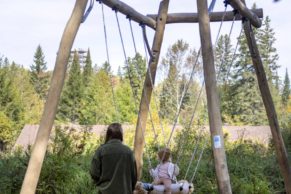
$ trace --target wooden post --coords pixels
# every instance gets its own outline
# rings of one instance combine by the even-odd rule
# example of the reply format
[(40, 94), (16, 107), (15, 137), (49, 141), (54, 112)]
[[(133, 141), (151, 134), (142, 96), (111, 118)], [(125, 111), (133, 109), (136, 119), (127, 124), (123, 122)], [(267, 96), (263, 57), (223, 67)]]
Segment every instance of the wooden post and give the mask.
[(47, 100), (44, 109), (37, 135), (26, 173), (24, 179), (21, 190), (20, 194), (34, 194), (36, 190), (37, 184), (41, 170), (52, 126), (53, 125), (61, 92), (63, 87), (66, 70), (68, 61), (73, 43), (81, 22), (86, 6), (88, 0), (76, 0), (75, 6), (71, 16), (68, 22), (64, 31), (60, 45), (52, 78)]
[(248, 46), (250, 51), (253, 63), (256, 73), (259, 87), (265, 108), (267, 115), (273, 138), (276, 151), (277, 159), (279, 163), (281, 173), (283, 177), (285, 185), (286, 193), (291, 194), (291, 171), (290, 167), (288, 163), (288, 157), (284, 143), (281, 133), (274, 104), (272, 98), (268, 85), (268, 83), (259, 51), (256, 43), (254, 34), (251, 26), (249, 21), (245, 21), (243, 25), (245, 34), (247, 39)]
[[(153, 43), (152, 48), (152, 55), (153, 55), (150, 59), (149, 63), (149, 67), (147, 71), (142, 94), (141, 99), (139, 112), (136, 129), (134, 145), (134, 152), (137, 163), (137, 169), (138, 179), (141, 178), (143, 162), (142, 155), (143, 157), (144, 137), (144, 131), (142, 131), (146, 129), (146, 123), (149, 110), (148, 109), (148, 104), (150, 103), (153, 86), (154, 82), (155, 84), (155, 79), (157, 66), (159, 59), (160, 51), (163, 39), (165, 26), (167, 18), (168, 7), (169, 5), (169, 0), (163, 0), (160, 4), (158, 16), (157, 21), (157, 25)], [(151, 81), (152, 78), (152, 83)]]
[[(169, 13), (167, 17), (167, 24), (178, 23), (198, 23), (198, 14), (196, 13)], [(220, 22), (223, 20), (224, 22), (229, 21), (233, 21), (234, 16), (235, 18), (235, 20), (242, 20), (242, 16), (239, 14), (234, 14), (234, 12), (232, 11), (228, 11), (226, 12), (213, 12), (209, 13), (210, 21), (211, 22)], [(254, 9), (256, 10), (252, 10), (259, 18), (263, 18), (263, 10), (261, 9)], [(156, 20), (157, 14), (147, 14), (147, 16)]]
[(206, 89), (208, 110), (209, 122), (211, 135), (212, 145), (213, 152), (215, 165), (216, 175), (217, 180), (219, 189), (219, 193), (224, 194), (230, 194), (232, 193), (225, 152), (224, 147), (224, 138), (222, 130), (222, 125), (220, 109), (219, 102), (219, 98), (217, 90), (216, 81), (216, 74), (214, 64), (214, 55), (212, 45), (210, 29), (209, 17), (207, 7), (207, 0), (197, 0), (198, 14), (200, 36), (203, 62), (204, 76)]

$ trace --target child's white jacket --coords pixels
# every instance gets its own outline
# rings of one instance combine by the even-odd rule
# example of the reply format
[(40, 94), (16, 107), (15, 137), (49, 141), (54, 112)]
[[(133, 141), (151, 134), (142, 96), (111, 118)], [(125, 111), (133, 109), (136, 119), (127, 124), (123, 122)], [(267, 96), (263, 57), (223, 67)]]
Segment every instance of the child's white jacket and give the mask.
[[(175, 164), (174, 164), (171, 162), (169, 162), (168, 170), (168, 174), (171, 179), (176, 182), (177, 180), (176, 176), (179, 174), (179, 167)], [(154, 179), (158, 177), (158, 172), (160, 165), (160, 163), (155, 169), (151, 169), (150, 172), (150, 174)]]

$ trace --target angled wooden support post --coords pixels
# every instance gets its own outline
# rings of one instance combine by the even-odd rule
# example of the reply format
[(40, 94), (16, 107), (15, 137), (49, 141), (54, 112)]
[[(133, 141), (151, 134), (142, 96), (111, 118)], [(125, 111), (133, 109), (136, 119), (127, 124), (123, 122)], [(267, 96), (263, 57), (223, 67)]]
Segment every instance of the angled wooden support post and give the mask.
[(144, 131), (142, 131), (146, 129), (146, 123), (149, 110), (148, 107), (150, 103), (153, 87), (154, 82), (155, 84), (155, 79), (158, 61), (159, 61), (160, 51), (162, 44), (164, 33), (165, 26), (167, 18), (168, 7), (169, 5), (169, 0), (163, 0), (160, 4), (158, 16), (157, 21), (157, 25), (151, 52), (152, 52), (152, 56), (150, 59), (144, 84), (141, 98), (139, 111), (136, 129), (135, 135), (134, 146), (134, 152), (137, 163), (138, 180), (141, 178), (143, 162), (142, 156), (143, 158), (144, 136)]
[(257, 28), (260, 28), (262, 24), (262, 22), (258, 16), (253, 12), (253, 10), (248, 9), (244, 3), (240, 0), (228, 0), (229, 4), (235, 9), (244, 17), (248, 19), (251, 23), (251, 24)]
[(200, 36), (202, 53), (203, 61), (204, 77), (206, 89), (208, 110), (209, 121), (213, 152), (215, 165), (216, 175), (217, 181), (218, 183), (219, 193), (224, 194), (230, 194), (232, 193), (225, 152), (224, 147), (224, 138), (222, 130), (222, 125), (220, 109), (219, 102), (219, 98), (216, 83), (216, 74), (214, 64), (214, 55), (212, 45), (210, 29), (209, 16), (207, 8), (207, 0), (197, 0), (198, 14)]
[(86, 6), (88, 0), (76, 0), (75, 6), (68, 22), (64, 31), (57, 56), (54, 70), (47, 99), (35, 142), (24, 179), (21, 190), (21, 194), (33, 194), (35, 193), (44, 158), (46, 151), (51, 129), (53, 125), (61, 92), (63, 87), (67, 65), (73, 43), (81, 22)]
[(252, 28), (249, 21), (244, 21), (243, 25), (245, 34), (247, 39), (248, 46), (250, 51), (253, 63), (256, 73), (259, 87), (265, 108), (270, 126), (273, 139), (276, 151), (277, 158), (280, 168), (281, 173), (283, 177), (285, 185), (286, 193), (291, 194), (291, 171), (290, 167), (288, 163), (288, 157), (282, 136), (281, 134), (279, 125), (275, 108), (269, 88), (268, 83), (260, 55)]

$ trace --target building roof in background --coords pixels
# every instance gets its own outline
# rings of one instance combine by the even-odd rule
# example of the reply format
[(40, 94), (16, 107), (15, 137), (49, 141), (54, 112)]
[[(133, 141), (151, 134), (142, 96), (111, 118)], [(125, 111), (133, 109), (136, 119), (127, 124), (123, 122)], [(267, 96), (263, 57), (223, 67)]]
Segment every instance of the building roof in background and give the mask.
[[(259, 142), (264, 144), (268, 144), (271, 134), (270, 127), (268, 126), (223, 126), (223, 130), (225, 134), (228, 134), (228, 137), (229, 141), (233, 142), (237, 140), (242, 138), (246, 140), (250, 140)], [(39, 126), (40, 125), (25, 125), (16, 141), (15, 146), (16, 147), (21, 147), (26, 150), (29, 146), (34, 144)], [(105, 134), (107, 127), (107, 125), (95, 125), (91, 126), (87, 126), (90, 132), (98, 136), (103, 135)], [(83, 131), (85, 126), (76, 125), (70, 124), (72, 125), (65, 125), (63, 126), (69, 129), (73, 129)], [(129, 128), (134, 128), (134, 126), (132, 125), (123, 125), (123, 128), (125, 131)], [(205, 131), (209, 131), (207, 126)], [(177, 127), (177, 129), (181, 129), (181, 127)]]

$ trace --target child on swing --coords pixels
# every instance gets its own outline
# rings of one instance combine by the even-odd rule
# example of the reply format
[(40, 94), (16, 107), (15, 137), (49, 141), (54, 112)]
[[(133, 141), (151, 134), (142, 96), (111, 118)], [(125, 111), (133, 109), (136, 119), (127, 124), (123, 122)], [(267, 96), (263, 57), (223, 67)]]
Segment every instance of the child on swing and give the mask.
[(163, 184), (165, 189), (164, 192), (166, 194), (171, 194), (171, 186), (172, 182), (176, 182), (177, 181), (176, 177), (179, 173), (179, 169), (177, 165), (172, 163), (170, 159), (171, 153), (170, 149), (168, 148), (164, 148), (158, 151), (158, 158), (160, 162), (155, 169), (151, 169), (150, 172), (151, 175), (154, 179), (153, 185), (154, 184), (156, 185)]

